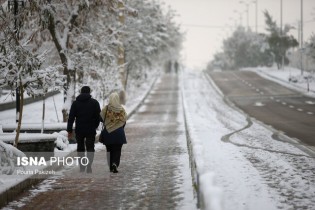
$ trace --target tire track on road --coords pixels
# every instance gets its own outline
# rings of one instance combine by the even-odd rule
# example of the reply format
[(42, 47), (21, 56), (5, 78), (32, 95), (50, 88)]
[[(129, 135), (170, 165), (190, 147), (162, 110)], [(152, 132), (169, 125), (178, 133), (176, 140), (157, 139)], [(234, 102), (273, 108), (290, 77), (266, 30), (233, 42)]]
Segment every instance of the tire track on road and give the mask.
[[(295, 154), (281, 151), (268, 149), (265, 148), (252, 146), (244, 144), (237, 143), (230, 140), (230, 137), (235, 134), (241, 133), (244, 130), (250, 128), (253, 124), (252, 120), (248, 116), (246, 117), (247, 125), (240, 129), (232, 132), (221, 137), (221, 141), (225, 142), (226, 143), (230, 143), (236, 146), (240, 147), (244, 147), (252, 149), (261, 150), (267, 151), (273, 153), (289, 155), (294, 156), (311, 158), (315, 159), (315, 157), (310, 156), (306, 155), (299, 154)], [(278, 135), (274, 133), (272, 136), (273, 139), (278, 140), (274, 138), (276, 137), (274, 136), (278, 136)]]

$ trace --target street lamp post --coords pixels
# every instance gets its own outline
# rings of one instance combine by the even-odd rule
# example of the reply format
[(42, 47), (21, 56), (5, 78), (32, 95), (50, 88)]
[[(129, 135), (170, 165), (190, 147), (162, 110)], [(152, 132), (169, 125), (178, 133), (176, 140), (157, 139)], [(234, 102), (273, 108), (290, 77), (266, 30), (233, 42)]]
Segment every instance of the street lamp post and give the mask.
[(301, 0), (301, 20), (300, 27), (301, 33), (300, 38), (301, 42), (300, 46), (301, 50), (301, 74), (302, 76), (304, 72), (303, 59), (303, 49), (304, 45), (303, 40), (303, 0)]
[(283, 0), (280, 0), (280, 37), (281, 37), (280, 41), (280, 45), (282, 56), (282, 69), (284, 69), (284, 52), (282, 52), (282, 47), (284, 46), (282, 46), (283, 30)]
[(255, 30), (257, 34), (258, 32), (258, 0), (255, 0), (256, 11), (255, 14), (256, 12), (255, 17)]
[(301, 0), (301, 48), (303, 48), (303, 0)]
[(249, 30), (249, 4), (246, 4), (246, 8), (247, 18), (247, 30)]
[[(11, 11), (13, 11), (14, 17), (14, 29), (16, 34), (16, 38), (19, 39), (19, 28), (20, 24), (18, 20), (19, 7), (24, 7), (25, 2), (22, 0), (9, 0), (8, 3), (8, 9)], [(20, 94), (19, 87), (17, 87), (16, 90), (16, 122), (20, 121), (19, 120), (20, 104)]]
[(280, 33), (282, 37), (282, 26), (283, 22), (282, 24), (283, 18), (283, 0), (280, 0)]

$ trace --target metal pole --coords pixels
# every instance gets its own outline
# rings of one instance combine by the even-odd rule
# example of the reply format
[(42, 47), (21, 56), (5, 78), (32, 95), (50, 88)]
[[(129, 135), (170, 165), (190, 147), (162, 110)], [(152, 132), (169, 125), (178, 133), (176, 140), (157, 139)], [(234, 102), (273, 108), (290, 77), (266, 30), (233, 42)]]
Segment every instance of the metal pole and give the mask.
[(255, 30), (257, 34), (258, 32), (258, 0), (256, 0), (256, 11), (255, 24)]
[(41, 129), (41, 133), (44, 133), (44, 128), (45, 114), (45, 92), (43, 98), (43, 102), (42, 106), (43, 104), (42, 109), (42, 122)]
[(249, 4), (246, 4), (247, 10), (246, 9), (247, 15), (247, 29), (249, 32)]
[(281, 3), (280, 8), (280, 45), (282, 55), (282, 69), (284, 69), (284, 55), (283, 53), (285, 52), (282, 52), (283, 51), (282, 48), (282, 44), (283, 32), (282, 27), (283, 29), (283, 1), (281, 0), (280, 5)]
[(303, 48), (303, 0), (301, 0), (301, 48)]
[(300, 34), (301, 38), (300, 36), (301, 40), (301, 75), (305, 74), (304, 73), (303, 57), (303, 49), (304, 45), (303, 40), (303, 0), (301, 0), (301, 27), (300, 25), (301, 29), (301, 36)]
[(301, 47), (301, 25), (299, 20), (298, 22), (298, 37), (299, 47)]
[(282, 0), (280, 0), (280, 35), (282, 35)]

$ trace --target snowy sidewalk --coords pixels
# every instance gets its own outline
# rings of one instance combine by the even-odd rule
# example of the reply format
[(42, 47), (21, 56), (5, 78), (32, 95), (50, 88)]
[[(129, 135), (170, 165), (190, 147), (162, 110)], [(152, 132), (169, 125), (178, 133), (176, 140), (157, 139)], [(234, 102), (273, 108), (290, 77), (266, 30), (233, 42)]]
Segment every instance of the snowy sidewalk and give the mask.
[(145, 101), (143, 106), (127, 121), (126, 132), (128, 144), (123, 146), (121, 162), (118, 175), (109, 172), (106, 161), (105, 146), (97, 144), (92, 174), (80, 174), (77, 167), (65, 168), (60, 175), (56, 175), (46, 180), (41, 184), (23, 195), (21, 199), (10, 203), (6, 208), (11, 209), (196, 209), (196, 200), (194, 199), (185, 132), (185, 129), (177, 76), (173, 75), (165, 75), (156, 84), (153, 90)]

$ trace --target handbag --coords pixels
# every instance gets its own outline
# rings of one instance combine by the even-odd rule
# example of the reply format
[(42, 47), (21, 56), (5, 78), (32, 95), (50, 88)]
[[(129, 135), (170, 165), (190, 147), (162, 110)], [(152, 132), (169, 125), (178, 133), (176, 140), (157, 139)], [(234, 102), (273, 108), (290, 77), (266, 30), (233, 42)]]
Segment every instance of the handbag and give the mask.
[(106, 140), (106, 137), (107, 131), (105, 127), (105, 121), (107, 113), (107, 109), (108, 109), (107, 107), (105, 114), (103, 122), (102, 130), (99, 137), (99, 142), (104, 144)]

